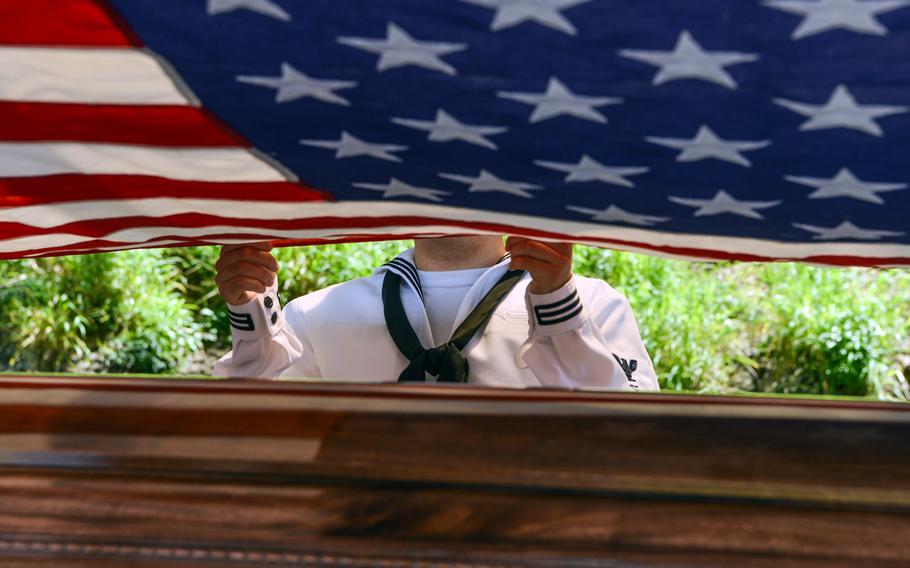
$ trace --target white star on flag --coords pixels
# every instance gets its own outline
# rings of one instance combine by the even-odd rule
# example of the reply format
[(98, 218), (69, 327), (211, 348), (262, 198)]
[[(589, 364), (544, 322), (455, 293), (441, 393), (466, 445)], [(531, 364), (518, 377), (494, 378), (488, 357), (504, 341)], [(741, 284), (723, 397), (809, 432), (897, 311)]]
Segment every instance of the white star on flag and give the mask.
[(875, 16), (908, 6), (910, 2), (902, 0), (767, 0), (763, 4), (771, 8), (803, 16), (803, 20), (791, 35), (792, 40), (796, 40), (836, 29), (842, 29), (858, 33), (883, 36), (888, 35), (888, 30)]
[(600, 210), (577, 206), (568, 205), (566, 209), (591, 216), (593, 221), (613, 223), (622, 223), (643, 226), (653, 226), (654, 224), (668, 221), (669, 217), (662, 217), (632, 213), (612, 205), (606, 209)]
[(857, 130), (880, 138), (885, 134), (875, 119), (895, 114), (908, 112), (908, 107), (904, 106), (880, 105), (860, 105), (845, 85), (841, 84), (836, 87), (828, 101), (823, 105), (813, 105), (780, 98), (775, 98), (773, 103), (810, 118), (800, 126), (800, 130), (804, 131), (835, 128), (847, 128)]
[(765, 218), (755, 209), (764, 209), (773, 207), (781, 204), (782, 200), (768, 201), (739, 201), (724, 191), (720, 189), (712, 199), (699, 199), (670, 196), (668, 200), (681, 205), (697, 208), (693, 216), (709, 216), (728, 213), (756, 219)]
[(434, 189), (415, 186), (405, 183), (393, 177), (387, 184), (363, 183), (353, 183), (352, 186), (373, 191), (383, 191), (383, 198), (408, 197), (414, 197), (437, 202), (443, 201), (442, 196), (450, 195), (450, 192)]
[(407, 146), (388, 144), (379, 144), (366, 142), (342, 130), (340, 139), (336, 141), (330, 140), (320, 140), (304, 139), (299, 141), (303, 145), (336, 150), (335, 159), (363, 156), (367, 156), (388, 161), (401, 162), (401, 158), (390, 153), (408, 150)]
[(400, 27), (393, 23), (387, 23), (387, 37), (381, 40), (355, 37), (337, 37), (338, 43), (380, 55), (377, 65), (377, 70), (381, 72), (390, 69), (412, 65), (450, 75), (457, 75), (456, 69), (441, 59), (441, 56), (461, 51), (467, 48), (467, 44), (455, 43), (422, 41), (416, 40)]
[(807, 197), (815, 199), (846, 197), (881, 205), (886, 202), (876, 193), (901, 190), (908, 188), (908, 183), (886, 183), (868, 182), (860, 180), (848, 168), (842, 168), (834, 178), (828, 179), (798, 176), (785, 176), (786, 180), (794, 183), (816, 188), (816, 190)]
[(497, 31), (515, 26), (528, 21), (532, 21), (547, 27), (574, 36), (578, 33), (574, 26), (560, 11), (564, 10), (593, 0), (463, 0), (462, 1), (479, 6), (496, 10), (491, 26), (491, 31)]
[(351, 103), (346, 99), (338, 95), (334, 91), (356, 87), (358, 83), (353, 81), (327, 80), (312, 78), (297, 70), (291, 65), (285, 62), (281, 66), (281, 76), (279, 77), (241, 75), (236, 77), (237, 82), (275, 89), (277, 90), (275, 101), (280, 104), (303, 98), (310, 97), (327, 103), (347, 106)]
[(737, 52), (705, 51), (697, 42), (688, 31), (682, 31), (679, 36), (674, 50), (670, 52), (626, 49), (620, 51), (620, 56), (655, 66), (660, 68), (653, 80), (653, 85), (660, 85), (667, 82), (682, 79), (697, 79), (715, 83), (731, 89), (737, 88), (737, 84), (730, 74), (726, 71), (725, 66), (757, 61), (760, 57), (755, 54)]
[(477, 177), (466, 176), (448, 173), (439, 173), (439, 177), (471, 185), (468, 192), (501, 192), (510, 194), (525, 198), (533, 198), (530, 190), (542, 190), (541, 186), (520, 182), (504, 180), (487, 171), (482, 169)]
[(680, 162), (692, 162), (712, 158), (747, 167), (751, 167), (751, 162), (740, 153), (768, 147), (772, 143), (768, 140), (760, 141), (736, 141), (720, 139), (707, 125), (701, 125), (694, 138), (690, 139), (655, 137), (645, 137), (648, 142), (681, 151), (675, 159)]
[(857, 226), (848, 221), (845, 221), (834, 228), (829, 228), (805, 224), (793, 223), (792, 226), (817, 234), (813, 238), (817, 240), (833, 240), (837, 239), (864, 240), (877, 240), (883, 237), (894, 236), (894, 237), (906, 235), (904, 232), (882, 230), (864, 229)]
[(247, 10), (284, 21), (291, 21), (291, 16), (280, 6), (271, 0), (208, 0), (207, 9), (207, 15), (217, 15), (231, 12), (242, 9)]
[(438, 109), (434, 121), (430, 121), (402, 118), (391, 118), (393, 123), (410, 128), (430, 132), (428, 139), (435, 142), (445, 142), (457, 140), (494, 150), (498, 148), (492, 141), (488, 140), (486, 136), (499, 134), (507, 132), (507, 128), (501, 127), (477, 125), (471, 125), (462, 123), (441, 109)]
[(535, 123), (562, 115), (568, 115), (603, 124), (607, 123), (607, 118), (594, 107), (623, 103), (623, 98), (607, 97), (597, 97), (577, 95), (571, 91), (556, 77), (550, 77), (545, 93), (498, 92), (497, 95), (501, 98), (512, 100), (531, 105), (535, 107), (530, 117), (530, 122)]
[(587, 155), (583, 155), (577, 164), (538, 160), (534, 162), (538, 166), (567, 173), (566, 182), (580, 182), (599, 181), (625, 187), (634, 187), (634, 183), (624, 178), (631, 176), (642, 174), (650, 170), (646, 167), (608, 167), (591, 158)]

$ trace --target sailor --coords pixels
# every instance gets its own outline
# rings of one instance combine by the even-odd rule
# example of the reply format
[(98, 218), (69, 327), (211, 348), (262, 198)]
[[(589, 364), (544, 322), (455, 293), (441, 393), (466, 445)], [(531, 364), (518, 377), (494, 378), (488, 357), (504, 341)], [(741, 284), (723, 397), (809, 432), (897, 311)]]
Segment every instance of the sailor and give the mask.
[(218, 290), (228, 305), (234, 348), (216, 363), (214, 371), (218, 376), (257, 378), (299, 377), (364, 382), (424, 381), (507, 387), (594, 388), (642, 391), (659, 390), (656, 376), (627, 299), (602, 280), (576, 276), (571, 273), (572, 244), (548, 243), (516, 237), (472, 236), (417, 239), (414, 246), (375, 270), (371, 276), (334, 285), (293, 300), (282, 310), (277, 293), (277, 265), (269, 243), (224, 246), (216, 266)]

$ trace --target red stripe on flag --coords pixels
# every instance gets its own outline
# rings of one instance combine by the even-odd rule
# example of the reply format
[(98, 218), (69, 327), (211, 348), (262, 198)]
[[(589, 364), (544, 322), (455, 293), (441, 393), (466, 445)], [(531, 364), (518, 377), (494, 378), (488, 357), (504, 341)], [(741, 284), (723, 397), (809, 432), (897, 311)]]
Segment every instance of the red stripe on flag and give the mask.
[(114, 47), (141, 46), (140, 42), (105, 4), (96, 0), (0, 0), (0, 44), (12, 45), (90, 47)]
[(205, 110), (187, 106), (140, 106), (2, 102), (0, 106), (0, 141), (70, 141), (133, 144), (156, 146), (199, 146), (222, 147), (249, 146), (245, 140), (225, 127)]
[(172, 180), (150, 176), (106, 175), (93, 176), (76, 174), (22, 178), (0, 178), (0, 207), (17, 207), (70, 201), (155, 198), (192, 198), (238, 200), (238, 214), (242, 214), (244, 201), (260, 200), (266, 195), (270, 201), (304, 202), (333, 200), (328, 193), (299, 184), (288, 182), (200, 182)]

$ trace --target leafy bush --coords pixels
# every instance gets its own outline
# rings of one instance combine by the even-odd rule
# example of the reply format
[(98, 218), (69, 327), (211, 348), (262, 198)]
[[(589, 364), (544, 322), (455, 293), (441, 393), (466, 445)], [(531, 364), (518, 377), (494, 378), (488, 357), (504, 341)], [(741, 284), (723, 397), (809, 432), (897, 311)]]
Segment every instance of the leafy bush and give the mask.
[(111, 371), (161, 373), (174, 372), (185, 358), (202, 347), (202, 340), (206, 335), (202, 325), (194, 320), (194, 307), (185, 300), (182, 275), (164, 251), (141, 251), (129, 253), (66, 257), (0, 263), (0, 367), (12, 370), (53, 371), (97, 368)]
[(98, 354), (100, 366), (112, 372), (132, 372), (167, 373), (176, 371), (186, 357), (201, 349), (208, 334), (203, 331), (204, 323), (193, 320), (197, 307), (188, 302), (184, 276), (177, 259), (159, 250), (127, 255), (118, 255), (118, 267), (109, 275), (115, 289), (132, 292), (121, 295), (114, 311), (116, 322), (114, 333), (107, 337)]
[(26, 260), (0, 263), (0, 311), (3, 315), (0, 337), (0, 364), (13, 369), (58, 370), (67, 368), (75, 361), (90, 356), (92, 339), (110, 332), (109, 304), (118, 294), (105, 276), (113, 267), (114, 259), (108, 255), (39, 260)]

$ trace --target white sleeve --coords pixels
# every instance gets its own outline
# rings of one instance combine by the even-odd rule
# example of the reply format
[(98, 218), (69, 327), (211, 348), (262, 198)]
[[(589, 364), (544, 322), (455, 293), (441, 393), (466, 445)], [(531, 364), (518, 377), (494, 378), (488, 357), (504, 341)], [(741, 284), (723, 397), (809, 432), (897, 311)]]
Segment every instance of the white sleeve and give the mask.
[[(315, 358), (308, 343), (297, 335), (287, 321), (279, 303), (276, 287), (274, 285), (265, 292), (245, 304), (237, 306), (231, 305), (227, 306), (232, 332), (232, 350), (217, 361), (214, 367), (214, 375), (235, 378), (257, 378), (276, 379), (293, 364), (308, 360), (315, 367)], [(318, 368), (307, 376), (318, 377)]]
[(603, 293), (587, 299), (590, 305), (583, 305), (573, 276), (565, 286), (551, 293), (541, 295), (525, 293), (530, 323), (529, 339), (516, 352), (515, 360), (519, 368), (530, 368), (543, 386), (562, 388), (603, 388), (620, 390), (655, 391), (659, 388), (652, 362), (641, 340), (640, 333), (629, 303), (620, 293)]

